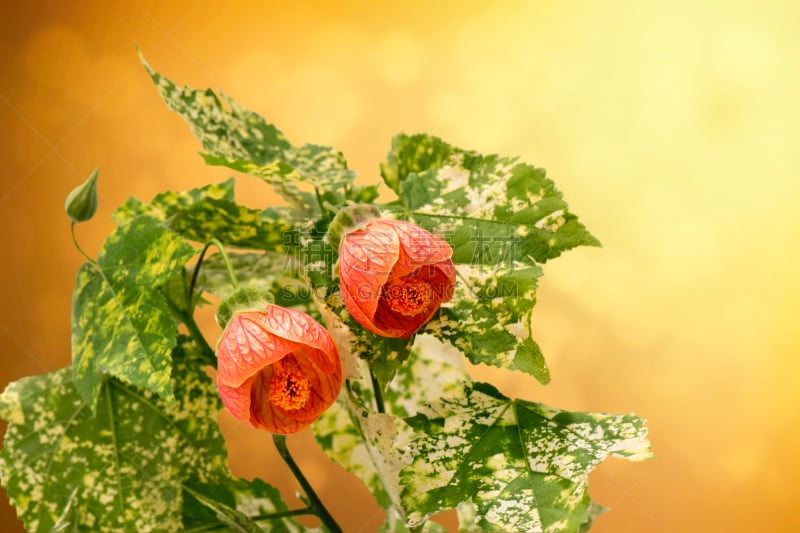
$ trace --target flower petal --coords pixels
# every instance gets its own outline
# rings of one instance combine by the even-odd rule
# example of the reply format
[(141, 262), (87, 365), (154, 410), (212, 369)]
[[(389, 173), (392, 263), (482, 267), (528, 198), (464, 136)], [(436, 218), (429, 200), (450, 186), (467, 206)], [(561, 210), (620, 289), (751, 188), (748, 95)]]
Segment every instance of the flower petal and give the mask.
[(389, 337), (400, 338), (409, 338), (436, 313), (440, 305), (440, 299), (438, 295), (434, 295), (434, 298), (426, 311), (416, 316), (404, 316), (394, 312), (385, 305), (382, 301), (377, 310), (375, 316), (375, 322), (381, 330), (381, 335)]
[(411, 276), (421, 279), (429, 283), (438, 296), (440, 297), (442, 302), (447, 302), (453, 297), (456, 274), (455, 266), (450, 259), (436, 264), (421, 267), (418, 271), (414, 272)]
[(227, 410), (236, 418), (247, 423), (251, 423), (250, 407), (251, 401), (251, 389), (254, 378), (254, 375), (237, 387), (231, 387), (223, 384), (218, 381), (217, 385), (220, 396)]
[(294, 345), (293, 352), (304, 351), (308, 357), (316, 364), (321, 371), (328, 373), (332, 372), (341, 365), (337, 350), (330, 336), (325, 328), (310, 316), (303, 312), (274, 305), (268, 305), (263, 313), (259, 313), (257, 319), (265, 330), (275, 336), (290, 342)]
[[(449, 244), (440, 238), (410, 222), (386, 220), (386, 224), (394, 228), (398, 236), (401, 249), (401, 254), (392, 271), (392, 279), (407, 276), (424, 266), (437, 264), (442, 262), (451, 261), (452, 249)], [(453, 275), (453, 282), (456, 280)]]
[(381, 289), (389, 277), (400, 253), (399, 239), (393, 228), (384, 221), (372, 220), (365, 225), (363, 229), (358, 229), (344, 236), (340, 248), (339, 264), (340, 286), (342, 297), (349, 311), (357, 321), (369, 329), (374, 331), (372, 320), (381, 295)]
[[(221, 398), (226, 407), (236, 418), (256, 427), (276, 433), (293, 433), (309, 425), (337, 399), (342, 384), (342, 366), (336, 347), (324, 327), (303, 312), (268, 304), (264, 311), (237, 312), (228, 324), (217, 349), (218, 364), (217, 383)], [(272, 392), (275, 372), (288, 367), (299, 373), (298, 379), (305, 382), (307, 399), (293, 405), (280, 402), (287, 398), (276, 400), (276, 394), (283, 394), (285, 383)], [(276, 375), (279, 382), (284, 378)]]
[[(345, 235), (341, 241), (339, 265), (340, 285), (343, 300), (353, 318), (369, 331), (383, 336), (408, 338), (435, 313), (442, 301), (449, 301), (452, 296), (456, 273), (452, 258), (452, 250), (448, 243), (424, 229), (410, 222), (384, 219), (372, 219), (361, 227)], [(415, 316), (401, 316), (385, 306), (382, 297), (387, 284), (411, 277), (420, 278), (429, 284), (438, 297), (425, 313)]]
[(293, 433), (308, 426), (338, 398), (342, 378), (340, 365), (333, 373), (322, 373), (311, 360), (302, 356), (290, 355), (303, 374), (309, 382), (311, 394), (305, 406), (299, 410), (288, 411), (270, 401), (272, 373), (267, 369), (257, 374), (248, 385), (249, 393), (246, 417), (244, 420), (255, 427), (265, 429), (271, 432), (284, 434)]
[(264, 429), (273, 433), (290, 434), (305, 428), (313, 422), (314, 418), (306, 420), (299, 420), (290, 416), (269, 401), (270, 376), (265, 376), (263, 372), (254, 376), (249, 396), (250, 406), (247, 422), (257, 428)]
[(305, 406), (298, 410), (289, 412), (279, 407), (274, 408), (287, 417), (303, 421), (307, 420), (313, 421), (333, 403), (338, 396), (341, 386), (342, 377), (340, 364), (332, 373), (320, 372), (311, 360), (301, 354), (297, 355), (288, 356), (294, 358), (304, 377), (308, 380), (310, 387), (310, 396)]
[(248, 311), (235, 314), (228, 323), (217, 348), (218, 368), (218, 382), (231, 387), (237, 387), (264, 367), (277, 361), (298, 347), (297, 343), (275, 335), (265, 328), (262, 323), (263, 313), (255, 311)]

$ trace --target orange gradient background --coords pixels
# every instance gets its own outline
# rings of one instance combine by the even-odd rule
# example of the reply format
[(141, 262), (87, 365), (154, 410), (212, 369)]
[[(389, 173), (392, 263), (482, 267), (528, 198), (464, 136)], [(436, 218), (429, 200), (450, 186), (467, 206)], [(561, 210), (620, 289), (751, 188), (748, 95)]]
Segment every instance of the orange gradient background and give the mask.
[[(463, 148), (512, 155), (547, 169), (574, 210), (605, 246), (574, 250), (546, 265), (535, 313), (535, 333), (551, 366), (553, 381), (545, 387), (524, 375), (479, 367), (471, 369), (478, 378), (495, 380), (504, 392), (568, 409), (636, 413), (648, 419), (657, 458), (639, 465), (611, 459), (591, 475), (590, 495), (613, 510), (597, 520), (596, 532), (799, 531), (798, 499), (800, 396), (800, 246), (800, 41), (798, 8), (794, 2), (391, 2), (241, 2), (120, 0), (112, 2), (5, 2), (0, 9), (0, 233), (3, 304), (0, 308), (1, 384), (62, 367), (70, 363), (70, 300), (75, 275), (82, 259), (71, 242), (63, 198), (99, 165), (100, 208), (94, 220), (76, 229), (82, 246), (94, 255), (113, 226), (109, 214), (130, 195), (146, 200), (158, 192), (225, 180), (231, 171), (203, 166), (197, 143), (183, 122), (165, 108), (138, 62), (133, 45), (136, 40), (153, 66), (178, 82), (222, 90), (275, 123), (294, 143), (314, 142), (342, 149), (362, 183), (375, 183), (393, 133), (431, 132)], [(288, 442), (345, 531), (373, 532), (383, 519), (366, 488), (325, 458), (306, 431)], [(259, 476), (280, 487), (293, 506), (296, 485), (272, 448), (270, 435), (251, 431), (224, 414), (220, 418), (237, 474)], [(258, 179), (241, 176), (237, 184), (240, 201), (252, 206), (268, 206), (277, 200)], [(22, 530), (2, 492), (0, 530)], [(205, 313), (204, 330), (213, 344), (220, 331)], [(452, 513), (440, 519), (452, 529)]]

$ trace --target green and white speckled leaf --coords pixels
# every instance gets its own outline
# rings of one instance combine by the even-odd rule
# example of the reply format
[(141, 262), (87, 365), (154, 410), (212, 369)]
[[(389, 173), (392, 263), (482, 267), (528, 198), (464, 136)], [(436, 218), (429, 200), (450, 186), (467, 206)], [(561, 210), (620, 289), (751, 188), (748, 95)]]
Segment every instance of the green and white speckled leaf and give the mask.
[(105, 376), (113, 376), (171, 400), (170, 372), (171, 368), (170, 353), (176, 342), (176, 327), (159, 286), (180, 270), (194, 253), (194, 249), (181, 238), (163, 227), (153, 217), (141, 216), (118, 228), (106, 239), (100, 252), (97, 265), (86, 263), (79, 270), (73, 295), (72, 322), (72, 352), (75, 386), (87, 404), (94, 406)]
[(531, 315), (535, 300), (537, 280), (541, 273), (540, 264), (578, 245), (599, 245), (598, 241), (582, 226), (568, 208), (552, 181), (546, 178), (543, 170), (509, 158), (494, 155), (486, 156), (456, 148), (433, 136), (421, 134), (412, 136), (400, 135), (394, 138), (388, 160), (381, 168), (384, 181), (399, 194), (401, 207), (394, 205), (385, 206), (387, 215), (407, 218), (444, 238), (452, 247), (459, 274), (454, 299), (442, 305), (440, 312), (423, 330), (457, 346), (473, 362), (522, 371), (531, 374), (544, 384), (550, 381), (549, 371), (539, 347), (532, 337)]
[(219, 184), (210, 184), (203, 187), (182, 191), (166, 191), (158, 194), (147, 204), (131, 196), (127, 201), (118, 207), (112, 215), (112, 219), (119, 224), (124, 224), (141, 215), (145, 214), (162, 221), (166, 221), (176, 214), (199, 202), (210, 199), (222, 200), (232, 202), (234, 201), (234, 192), (235, 180), (231, 178)]
[(351, 318), (351, 328), (356, 328), (355, 342), (353, 346), (353, 353), (368, 363), (380, 387), (384, 390), (392, 380), (396, 373), (405, 363), (411, 352), (413, 339), (391, 338), (376, 335), (361, 327)]
[(407, 523), (411, 526), (420, 523), (433, 513), (456, 507), (470, 498), (476, 507), (476, 525), (484, 531), (579, 531), (590, 518), (590, 501), (587, 493), (588, 473), (609, 456), (638, 460), (649, 459), (651, 452), (643, 420), (633, 415), (617, 415), (566, 412), (524, 400), (508, 400), (489, 384), (477, 384), (465, 388), (462, 395), (443, 399), (406, 421), (422, 436), (411, 443), (409, 451), (414, 460), (401, 473), (403, 507), (407, 510)]
[(307, 144), (297, 147), (293, 146), (275, 126), (266, 122), (263, 117), (247, 109), (225, 95), (217, 96), (211, 89), (201, 90), (186, 86), (180, 87), (152, 69), (142, 55), (141, 60), (166, 105), (185, 120), (206, 151), (202, 154), (207, 164), (224, 166), (262, 179), (275, 187), (278, 192), (303, 215), (312, 216), (320, 211), (316, 195), (299, 189), (295, 182), (306, 183), (322, 192), (333, 195), (331, 204), (340, 205), (346, 198), (367, 201), (374, 199), (375, 187), (352, 187), (355, 173), (348, 169), (342, 154), (329, 147)]
[[(332, 460), (359, 478), (370, 490), (380, 507), (387, 511), (387, 520), (381, 531), (408, 531), (403, 524), (400, 496), (401, 492), (400, 473), (403, 467), (410, 463), (411, 456), (406, 452), (415, 434), (400, 417), (369, 410), (353, 401), (354, 396), (362, 400), (370, 398), (370, 394), (360, 394), (369, 390), (351, 382), (352, 396), (345, 394), (315, 422), (313, 428), (318, 443)], [(425, 521), (421, 531), (443, 531), (440, 525)]]
[(282, 251), (286, 233), (293, 228), (287, 214), (279, 209), (272, 208), (261, 211), (236, 204), (234, 200), (234, 178), (225, 182), (185, 191), (170, 191), (158, 194), (149, 203), (144, 203), (135, 198), (130, 198), (114, 212), (113, 217), (118, 223), (125, 223), (142, 214), (151, 216), (163, 222), (165, 226), (189, 240), (205, 244), (215, 238), (226, 245), (261, 250)]
[(320, 528), (311, 528), (303, 526), (292, 518), (288, 517), (276, 519), (265, 517), (270, 514), (288, 511), (289, 507), (282, 499), (277, 489), (256, 477), (252, 482), (240, 479), (228, 483), (228, 487), (233, 493), (236, 510), (251, 518), (264, 530), (276, 533), (316, 533), (324, 531)]
[[(247, 533), (256, 533), (264, 531), (252, 520), (246, 515), (235, 508), (235, 503), (230, 505), (226, 502), (222, 502), (216, 493), (214, 496), (207, 496), (189, 487), (184, 487), (184, 499), (187, 500), (190, 498), (210, 512), (216, 520), (231, 531)], [(198, 514), (197, 509), (191, 509), (190, 513), (186, 513), (186, 509), (187, 505), (184, 505), (184, 516), (189, 516), (194, 523)]]
[[(411, 532), (412, 530), (407, 527), (401, 515), (393, 508), (389, 508), (387, 512), (384, 522), (378, 529), (379, 532), (394, 533), (398, 533)], [(427, 521), (419, 528), (415, 528), (414, 531), (419, 531), (427, 533), (446, 533), (447, 529), (440, 524), (433, 521)]]
[(402, 418), (416, 415), (423, 407), (437, 402), (442, 399), (462, 394), (464, 386), (472, 382), (464, 364), (462, 353), (449, 344), (442, 342), (431, 335), (420, 334), (415, 337), (412, 351), (408, 360), (399, 370), (384, 395), (387, 412)]
[[(229, 258), (241, 287), (255, 287), (269, 291), (274, 295), (276, 305), (300, 308), (306, 312), (311, 312), (314, 308), (309, 286), (302, 279), (302, 265), (298, 265), (292, 255), (266, 252), (264, 253), (229, 253)], [(197, 288), (223, 299), (233, 293), (230, 276), (220, 254), (213, 254), (204, 260), (198, 277)]]
[(316, 440), (331, 460), (355, 475), (371, 492), (380, 507), (386, 509), (393, 504), (381, 473), (376, 466), (376, 461), (381, 462), (379, 457), (373, 456), (377, 451), (373, 446), (369, 445), (361, 428), (355, 425), (367, 422), (352, 418), (360, 414), (365, 417), (381, 415), (372, 413), (354, 404), (343, 396), (326, 411), (319, 418), (312, 426)]
[(513, 264), (510, 269), (504, 265), (492, 267), (480, 265), (457, 265), (458, 278), (453, 299), (441, 306), (439, 314), (425, 326), (424, 331), (451, 343), (464, 353), (473, 364), (481, 363), (525, 372), (534, 376), (542, 383), (549, 383), (550, 375), (544, 357), (532, 336), (532, 313), (536, 300), (537, 279), (541, 274), (541, 268), (535, 265)]
[(213, 484), (236, 484), (228, 470), (224, 441), (215, 420), (220, 404), (215, 386), (199, 364), (187, 360), (181, 347), (175, 353), (174, 374), (181, 377), (172, 381), (177, 402), (171, 403), (150, 392), (141, 390), (111, 378), (103, 381), (96, 416), (77, 392), (69, 368), (43, 375), (25, 378), (9, 385), (0, 397), (0, 416), (9, 422), (0, 459), (0, 477), (20, 518), (31, 531), (50, 530), (60, 517), (73, 529), (145, 531), (183, 529), (183, 488)]
[(222, 485), (204, 485), (184, 486), (183, 503), (183, 526), (188, 531), (205, 531), (214, 530), (237, 531), (268, 531), (276, 533), (308, 533), (322, 531), (316, 528), (306, 528), (290, 517), (276, 518), (266, 518), (270, 515), (290, 510), (282, 500), (279, 491), (256, 477), (252, 482), (241, 479), (230, 479)]
[[(460, 503), (457, 508), (458, 526), (459, 532), (466, 533), (484, 533), (485, 529), (477, 524), (478, 515), (476, 507), (471, 500)], [(607, 511), (607, 508), (592, 501), (589, 507), (588, 517), (587, 521), (580, 525), (577, 530), (578, 533), (587, 533), (591, 528), (596, 518), (601, 514)]]
[(462, 151), (453, 147), (439, 138), (425, 134), (408, 135), (404, 134), (397, 134), (392, 140), (392, 145), (386, 161), (380, 165), (381, 175), (385, 183), (399, 196), (401, 192), (401, 184), (409, 175), (419, 173), (432, 168), (439, 168), (446, 162), (451, 153)]
[[(417, 336), (410, 359), (402, 366), (384, 395), (387, 414), (380, 414), (363, 407), (373, 405), (373, 395), (368, 380), (350, 379), (349, 394), (344, 394), (313, 426), (316, 440), (329, 457), (348, 471), (353, 473), (368, 487), (380, 506), (388, 511), (384, 531), (406, 531), (399, 506), (400, 500), (399, 472), (411, 460), (403, 451), (414, 436), (410, 428), (401, 418), (416, 413), (421, 407), (455, 391), (463, 390), (464, 383), (470, 381), (460, 354), (453, 348), (427, 335)], [(438, 524), (426, 524), (424, 531), (438, 531)], [(366, 362), (362, 359), (360, 373), (367, 376)]]
[(493, 155), (485, 156), (450, 146), (439, 139), (428, 135), (400, 136), (394, 139), (388, 162), (382, 166), (382, 173), (387, 184), (397, 191), (404, 205), (401, 214), (423, 227), (444, 236), (452, 246), (454, 263), (493, 264), (512, 262), (541, 263), (579, 245), (599, 245), (599, 241), (590, 234), (571, 212), (553, 182), (545, 177), (545, 171), (512, 158)]

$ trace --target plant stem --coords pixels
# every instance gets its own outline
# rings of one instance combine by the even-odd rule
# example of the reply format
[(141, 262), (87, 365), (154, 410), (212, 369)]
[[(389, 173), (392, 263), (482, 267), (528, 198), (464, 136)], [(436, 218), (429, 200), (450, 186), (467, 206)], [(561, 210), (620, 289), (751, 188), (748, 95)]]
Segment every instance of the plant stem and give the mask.
[(273, 440), (276, 448), (284, 461), (290, 469), (304, 491), (309, 503), (309, 508), (314, 514), (320, 518), (327, 529), (332, 533), (343, 533), (340, 527), (321, 502), (308, 481), (291, 455), (287, 447), (285, 435), (279, 434), (273, 434)]
[(217, 247), (222, 257), (229, 274), (234, 290), (238, 288), (238, 281), (237, 279), (229, 257), (222, 244), (218, 239), (214, 238), (205, 245), (200, 254), (197, 262), (195, 266), (191, 281), (189, 287), (189, 301), (191, 301), (197, 281), (201, 267), (208, 249), (213, 245)]
[(210, 365), (216, 368), (216, 355), (214, 351), (208, 343), (199, 328), (192, 314), (188, 311), (183, 310), (164, 293), (162, 292), (163, 296), (175, 318), (186, 326), (190, 335), (200, 348), (205, 362)]
[(281, 512), (268, 513), (251, 517), (248, 517), (254, 521), (268, 520), (284, 518), (311, 514), (315, 514), (315, 511), (309, 507), (304, 508), (284, 511)]
[(186, 313), (184, 322), (191, 336), (200, 347), (205, 357), (204, 357), (209, 364), (215, 368), (217, 361), (215, 352), (209, 344), (200, 330), (193, 316), (193, 315)]
[(200, 254), (197, 262), (194, 269), (188, 291), (186, 299), (190, 306), (189, 312), (193, 313), (194, 308), (193, 301), (194, 290), (199, 276), (200, 269), (204, 260), (206, 254), (208, 250), (212, 243), (207, 243), (202, 250)]
[(326, 210), (324, 206), (324, 203), (321, 197), (318, 187), (315, 187), (315, 195), (318, 205), (323, 216), (326, 214)]
[(380, 385), (370, 367), (370, 375), (374, 394), (375, 398), (376, 408), (379, 413), (385, 413), (385, 406)]
[(229, 274), (234, 290), (238, 289), (238, 281), (236, 277), (235, 272), (230, 261), (229, 257), (222, 244), (218, 239), (214, 238), (209, 242), (214, 244), (218, 249), (222, 257)]
[(216, 367), (216, 356), (215, 352), (209, 344), (200, 330), (194, 318), (194, 292), (202, 263), (210, 246), (213, 245), (217, 247), (222, 257), (227, 269), (234, 289), (238, 289), (238, 282), (229, 257), (226, 252), (221, 242), (217, 239), (213, 239), (205, 245), (200, 254), (193, 273), (188, 289), (188, 294), (186, 295), (187, 309), (183, 309), (173, 302), (165, 295), (168, 305), (181, 322), (185, 324), (191, 336), (202, 350), (205, 361), (210, 365)]
[(81, 247), (78, 242), (74, 231), (75, 227), (75, 222), (71, 222), (71, 234), (73, 242), (76, 247), (81, 254), (90, 262), (96, 266), (98, 265), (97, 261), (89, 256)]

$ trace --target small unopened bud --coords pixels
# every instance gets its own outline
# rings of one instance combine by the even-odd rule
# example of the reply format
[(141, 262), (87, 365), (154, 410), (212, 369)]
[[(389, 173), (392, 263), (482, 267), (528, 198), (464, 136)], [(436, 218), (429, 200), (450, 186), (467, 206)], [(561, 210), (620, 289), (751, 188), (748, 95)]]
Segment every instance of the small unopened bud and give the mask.
[(98, 206), (97, 193), (98, 168), (95, 168), (86, 181), (71, 191), (67, 197), (65, 204), (65, 209), (67, 214), (74, 224), (90, 220), (96, 212)]

